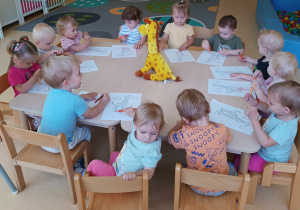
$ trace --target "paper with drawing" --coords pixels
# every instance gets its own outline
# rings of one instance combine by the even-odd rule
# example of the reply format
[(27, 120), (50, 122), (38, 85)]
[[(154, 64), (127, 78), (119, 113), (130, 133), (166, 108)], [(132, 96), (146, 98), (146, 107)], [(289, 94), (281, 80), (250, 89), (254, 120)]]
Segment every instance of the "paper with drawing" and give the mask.
[(214, 122), (224, 124), (225, 126), (238, 131), (244, 133), (248, 135), (252, 135), (253, 131), (253, 128), (249, 119), (247, 115), (245, 114), (243, 109), (240, 109), (220, 102), (213, 99), (210, 103), (211, 112), (209, 115), (209, 119)]
[(231, 78), (230, 74), (235, 73), (247, 74), (251, 75), (254, 73), (251, 70), (248, 66), (228, 66), (216, 67), (210, 66), (210, 68), (216, 80), (217, 79), (233, 79), (235, 78)]
[(98, 71), (98, 68), (94, 60), (90, 60), (86, 61), (83, 61), (80, 65), (80, 71), (81, 73), (85, 73), (89, 72)]
[(111, 54), (112, 48), (110, 47), (99, 47), (89, 46), (87, 49), (80, 52), (77, 52), (76, 55), (93, 56), (109, 56), (110, 52)]
[(133, 45), (112, 45), (112, 58), (124, 58), (133, 57), (137, 57), (136, 50), (137, 49), (134, 49)]
[[(246, 93), (249, 93), (251, 89), (251, 82), (234, 81), (222, 80), (213, 79), (209, 79), (208, 82), (208, 94), (227, 95), (231, 96), (244, 97)], [(255, 94), (253, 90), (252, 94), (255, 99), (256, 95)]]
[(200, 55), (197, 60), (196, 62), (198, 63), (209, 64), (207, 65), (223, 66), (224, 62), (225, 62), (226, 56), (224, 56), (217, 52), (211, 51), (211, 52), (204, 50)]
[(171, 63), (189, 62), (194, 62), (195, 60), (191, 54), (190, 54), (188, 50), (184, 51), (178, 51), (178, 49), (168, 49), (164, 50), (164, 52), (167, 56)]
[(26, 92), (29, 93), (44, 94), (48, 94), (52, 88), (53, 87), (51, 87), (45, 82), (43, 78), (40, 81), (40, 85), (38, 82), (28, 91)]

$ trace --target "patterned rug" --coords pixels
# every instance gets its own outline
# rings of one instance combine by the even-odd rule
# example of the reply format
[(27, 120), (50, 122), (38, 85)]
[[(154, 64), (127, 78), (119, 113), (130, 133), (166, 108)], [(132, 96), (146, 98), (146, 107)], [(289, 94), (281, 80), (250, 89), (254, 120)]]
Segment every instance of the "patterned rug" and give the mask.
[[(79, 30), (88, 32), (92, 37), (109, 38), (117, 38), (120, 25), (124, 24), (121, 18), (121, 14), (126, 7), (130, 5), (134, 5), (143, 11), (143, 17), (149, 17), (152, 19), (160, 20), (165, 23), (164, 28), (166, 24), (172, 22), (171, 13), (171, 6), (175, 1), (142, 0), (141, 0), (78, 0), (61, 8), (17, 28), (14, 30), (27, 31), (32, 31), (36, 24), (42, 22), (49, 24), (55, 29), (55, 25), (59, 17), (66, 15), (71, 15), (79, 22)], [(214, 28), (219, 0), (190, 0), (190, 17), (187, 21), (187, 23), (194, 26), (198, 26), (210, 28)]]

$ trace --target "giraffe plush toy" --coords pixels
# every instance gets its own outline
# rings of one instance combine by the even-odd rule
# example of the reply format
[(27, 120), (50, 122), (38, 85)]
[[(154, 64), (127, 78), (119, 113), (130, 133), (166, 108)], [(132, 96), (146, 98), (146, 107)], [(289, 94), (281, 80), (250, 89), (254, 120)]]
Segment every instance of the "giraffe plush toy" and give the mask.
[[(159, 26), (165, 24), (161, 21), (158, 22), (154, 20), (154, 21), (146, 17), (143, 21), (147, 24), (145, 25), (141, 25), (138, 30), (142, 36), (148, 36), (148, 55), (146, 59), (145, 66), (141, 69), (139, 70), (134, 74), (138, 77), (142, 77), (147, 80), (160, 81), (166, 80), (167, 79), (171, 79), (177, 81), (181, 81), (180, 77), (177, 77), (172, 74), (172, 71), (167, 63), (162, 56), (159, 50), (159, 45), (158, 38), (161, 27), (162, 26)], [(148, 71), (152, 69), (154, 69), (156, 73), (155, 74), (151, 74), (145, 73)]]

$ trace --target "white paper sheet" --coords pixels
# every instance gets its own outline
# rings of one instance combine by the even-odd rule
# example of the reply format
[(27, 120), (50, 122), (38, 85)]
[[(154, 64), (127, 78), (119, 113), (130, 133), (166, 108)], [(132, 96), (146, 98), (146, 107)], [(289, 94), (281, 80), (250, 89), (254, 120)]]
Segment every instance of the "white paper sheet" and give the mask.
[(132, 47), (135, 45), (112, 45), (112, 58), (122, 58), (133, 57), (137, 57), (136, 51), (137, 50)]
[(111, 54), (112, 48), (110, 47), (100, 47), (90, 46), (86, 49), (88, 50), (84, 50), (80, 52), (77, 52), (76, 55), (93, 56), (109, 56), (110, 52)]
[[(208, 94), (227, 95), (231, 96), (244, 97), (246, 93), (249, 93), (251, 89), (251, 82), (237, 81), (220, 80), (214, 79), (209, 79), (208, 82)], [(256, 95), (255, 94), (253, 90), (252, 94), (255, 99)]]
[(81, 73), (85, 73), (89, 72), (98, 71), (98, 68), (94, 60), (90, 60), (86, 61), (83, 61), (80, 65), (80, 71)]
[[(97, 99), (93, 100), (85, 100), (88, 106), (91, 108), (95, 107), (100, 101), (101, 99), (95, 103), (95, 101), (103, 94), (98, 94), (95, 98)], [(87, 91), (80, 91), (78, 94), (78, 95), (90, 93)]]
[(230, 74), (235, 73), (239, 73), (252, 75), (253, 73), (249, 67), (247, 66), (230, 66), (216, 67), (210, 66), (210, 68), (216, 80), (217, 79), (233, 79), (235, 78), (231, 78)]
[(178, 51), (178, 49), (168, 49), (164, 50), (164, 52), (167, 56), (171, 63), (189, 62), (194, 62), (195, 60), (191, 54), (190, 54), (188, 50), (184, 51)]
[(210, 103), (211, 112), (209, 115), (209, 119), (214, 122), (224, 124), (225, 126), (243, 133), (250, 135), (252, 135), (253, 131), (253, 128), (250, 121), (248, 117), (244, 112), (244, 110), (225, 104), (220, 102), (213, 99)]
[(211, 51), (211, 52), (204, 50), (200, 55), (197, 60), (196, 62), (198, 63), (209, 64), (207, 65), (223, 66), (224, 62), (225, 62), (226, 56), (224, 56), (217, 52)]
[(43, 94), (48, 94), (52, 88), (53, 87), (51, 87), (45, 82), (43, 78), (40, 81), (40, 85), (38, 82), (28, 91), (26, 92), (30, 93)]
[(106, 106), (104, 110), (102, 115), (101, 120), (117, 120), (132, 121), (133, 118), (125, 114), (127, 113), (121, 112), (117, 112), (118, 110), (122, 110), (128, 107), (130, 107), (137, 108), (141, 103), (142, 94), (140, 93), (110, 93), (110, 101)]

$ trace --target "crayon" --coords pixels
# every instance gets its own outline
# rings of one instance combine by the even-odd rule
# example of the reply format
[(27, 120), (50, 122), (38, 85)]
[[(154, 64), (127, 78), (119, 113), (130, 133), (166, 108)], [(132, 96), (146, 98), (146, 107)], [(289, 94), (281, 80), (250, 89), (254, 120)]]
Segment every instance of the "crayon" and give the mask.
[(99, 98), (94, 101), (94, 103), (97, 103), (102, 97), (103, 99), (104, 94), (102, 94)]
[[(124, 110), (119, 110), (116, 112), (124, 112)], [(136, 109), (137, 108), (133, 108), (134, 112)]]
[(244, 59), (240, 52), (239, 51), (239, 55), (242, 61), (244, 61)]

